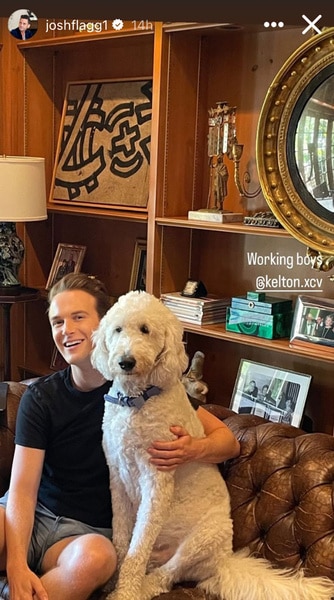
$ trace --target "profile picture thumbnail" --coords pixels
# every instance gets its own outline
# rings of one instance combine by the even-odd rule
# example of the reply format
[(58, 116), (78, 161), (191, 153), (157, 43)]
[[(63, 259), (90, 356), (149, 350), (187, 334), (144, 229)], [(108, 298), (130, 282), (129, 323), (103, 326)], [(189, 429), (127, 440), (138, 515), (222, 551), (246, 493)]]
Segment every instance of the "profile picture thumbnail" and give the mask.
[(37, 31), (38, 27), (38, 21), (37, 16), (29, 9), (23, 8), (15, 11), (11, 14), (8, 20), (8, 28), (11, 35), (15, 38), (22, 41), (27, 40), (33, 37)]

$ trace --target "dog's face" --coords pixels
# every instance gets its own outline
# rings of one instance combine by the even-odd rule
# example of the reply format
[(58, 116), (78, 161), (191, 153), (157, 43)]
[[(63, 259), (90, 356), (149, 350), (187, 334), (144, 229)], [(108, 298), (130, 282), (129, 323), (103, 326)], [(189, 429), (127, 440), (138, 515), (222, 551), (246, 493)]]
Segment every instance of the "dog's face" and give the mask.
[(106, 379), (119, 382), (127, 393), (145, 389), (149, 385), (156, 385), (162, 387), (174, 384), (181, 376), (188, 364), (188, 358), (185, 352), (183, 341), (183, 328), (181, 323), (176, 317), (162, 302), (152, 295), (141, 291), (131, 291), (120, 298), (102, 319), (98, 328), (93, 335), (94, 349), (92, 355), (93, 366), (101, 372)]

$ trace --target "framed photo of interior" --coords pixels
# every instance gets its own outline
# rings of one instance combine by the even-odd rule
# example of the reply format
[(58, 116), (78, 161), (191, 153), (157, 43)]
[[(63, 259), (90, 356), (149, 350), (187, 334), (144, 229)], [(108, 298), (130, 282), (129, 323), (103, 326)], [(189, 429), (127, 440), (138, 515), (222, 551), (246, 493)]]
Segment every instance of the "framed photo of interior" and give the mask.
[(149, 175), (152, 107), (152, 78), (129, 79), (80, 81), (68, 83), (65, 98), (57, 147), (50, 201), (56, 203), (96, 206), (106, 208), (115, 206), (126, 209), (133, 208), (146, 210), (149, 192)]
[(274, 422), (285, 423), (298, 427), (301, 422), (312, 376), (308, 374), (301, 373), (247, 360), (241, 358), (231, 400), (230, 408), (240, 414), (255, 414)]
[(46, 285), (46, 290), (48, 290), (65, 275), (72, 272), (76, 273), (80, 271), (82, 263), (86, 250), (86, 246), (69, 244), (63, 243), (59, 243), (56, 251)]
[(299, 295), (296, 301), (290, 339), (290, 346), (306, 346), (310, 347), (311, 344), (317, 344), (327, 347), (329, 351), (334, 353), (334, 300), (326, 298)]
[(130, 281), (129, 290), (146, 290), (146, 271), (147, 249), (147, 241), (144, 239), (136, 239), (135, 246), (133, 256), (133, 260)]

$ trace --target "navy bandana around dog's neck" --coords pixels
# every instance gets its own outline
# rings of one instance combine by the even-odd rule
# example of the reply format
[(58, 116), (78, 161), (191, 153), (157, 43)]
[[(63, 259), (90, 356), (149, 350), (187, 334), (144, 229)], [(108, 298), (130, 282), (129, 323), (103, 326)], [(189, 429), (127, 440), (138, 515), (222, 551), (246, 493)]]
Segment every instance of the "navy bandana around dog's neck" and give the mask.
[(105, 401), (111, 402), (120, 406), (133, 407), (140, 409), (150, 397), (161, 394), (161, 389), (156, 386), (150, 386), (140, 395), (136, 397), (125, 396), (120, 392), (117, 393), (117, 397), (106, 394), (104, 396)]

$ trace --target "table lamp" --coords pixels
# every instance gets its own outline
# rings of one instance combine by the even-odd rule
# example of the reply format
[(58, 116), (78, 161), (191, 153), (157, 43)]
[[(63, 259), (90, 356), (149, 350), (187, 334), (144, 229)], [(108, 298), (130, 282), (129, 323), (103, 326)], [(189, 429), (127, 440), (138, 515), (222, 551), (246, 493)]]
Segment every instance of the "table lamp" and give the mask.
[(20, 288), (21, 284), (18, 278), (18, 272), (24, 257), (24, 246), (16, 231), (16, 222), (23, 222), (38, 221), (47, 219), (46, 202), (45, 159), (41, 158), (25, 156), (0, 156), (0, 290), (15, 294), (15, 290)]

